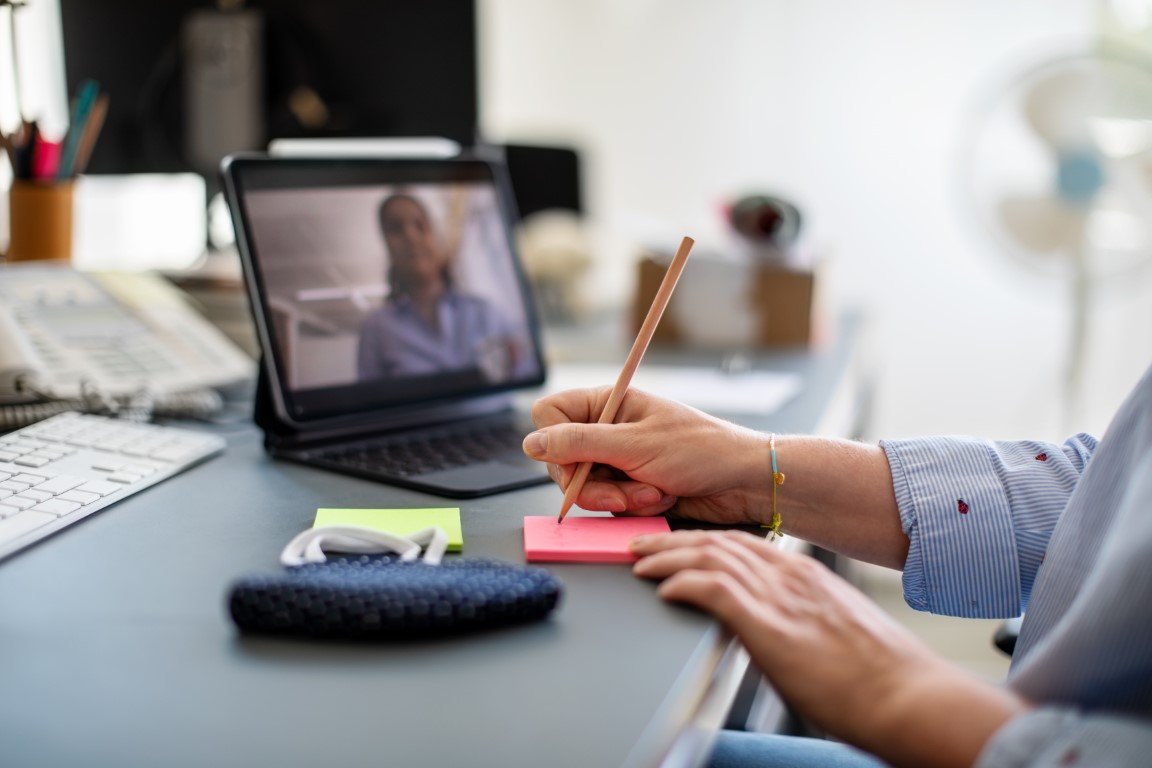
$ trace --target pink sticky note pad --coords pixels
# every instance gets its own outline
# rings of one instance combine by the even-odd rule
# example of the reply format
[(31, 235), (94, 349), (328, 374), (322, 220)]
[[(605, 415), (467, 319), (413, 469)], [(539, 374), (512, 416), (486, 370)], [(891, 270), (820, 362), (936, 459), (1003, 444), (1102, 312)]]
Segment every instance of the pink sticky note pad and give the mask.
[(638, 535), (671, 531), (664, 517), (566, 517), (561, 525), (555, 516), (526, 516), (524, 520), (524, 543), (526, 559), (530, 562), (573, 562), (628, 563), (636, 560), (628, 546), (631, 539)]

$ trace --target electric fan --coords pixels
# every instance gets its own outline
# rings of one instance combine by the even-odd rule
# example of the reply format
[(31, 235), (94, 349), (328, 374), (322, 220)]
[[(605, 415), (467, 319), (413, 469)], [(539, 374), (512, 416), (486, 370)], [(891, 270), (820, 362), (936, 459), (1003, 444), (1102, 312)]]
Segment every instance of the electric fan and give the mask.
[(1079, 402), (1091, 306), (1104, 288), (1147, 277), (1152, 253), (1152, 64), (1141, 59), (1098, 50), (1053, 57), (1014, 76), (977, 110), (961, 158), (966, 198), (998, 252), (1005, 252), (1031, 270), (1065, 284), (1071, 304), (1066, 364), (1066, 415), (1070, 415)]

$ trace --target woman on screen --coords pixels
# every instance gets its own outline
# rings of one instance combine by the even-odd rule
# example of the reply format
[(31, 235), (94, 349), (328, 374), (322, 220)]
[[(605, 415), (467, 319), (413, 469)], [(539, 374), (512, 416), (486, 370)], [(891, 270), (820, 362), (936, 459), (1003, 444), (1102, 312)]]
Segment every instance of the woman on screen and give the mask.
[(390, 290), (384, 305), (366, 318), (361, 328), (358, 352), (358, 376), (360, 380), (430, 375), (448, 371), (478, 371), (488, 382), (497, 383), (512, 378), (527, 361), (520, 334), (487, 300), (462, 293), (454, 287), (449, 268), (449, 254), (443, 238), (435, 228), (424, 202), (409, 194), (392, 194), (381, 203), (378, 215), (389, 258), (387, 280)]

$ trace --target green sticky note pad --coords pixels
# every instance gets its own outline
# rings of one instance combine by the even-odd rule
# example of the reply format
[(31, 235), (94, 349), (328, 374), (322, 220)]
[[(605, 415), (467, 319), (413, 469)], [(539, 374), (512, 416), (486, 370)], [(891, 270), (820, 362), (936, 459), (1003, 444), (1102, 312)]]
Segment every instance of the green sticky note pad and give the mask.
[(365, 527), (401, 536), (407, 536), (428, 527), (439, 527), (447, 533), (449, 541), (448, 551), (459, 552), (462, 548), (463, 540), (459, 508), (354, 509), (344, 508), (319, 508), (316, 513), (314, 527), (339, 525)]

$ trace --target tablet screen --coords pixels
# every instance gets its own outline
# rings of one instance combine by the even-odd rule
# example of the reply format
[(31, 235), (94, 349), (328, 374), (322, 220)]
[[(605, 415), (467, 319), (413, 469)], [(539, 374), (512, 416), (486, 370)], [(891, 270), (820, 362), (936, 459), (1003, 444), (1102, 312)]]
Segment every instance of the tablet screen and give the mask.
[(544, 375), (532, 302), (514, 248), (508, 192), (497, 167), (479, 160), (365, 160), (235, 158), (225, 166), (225, 180), (262, 340), (287, 416), (300, 422), (411, 403), (485, 395), (542, 382)]

